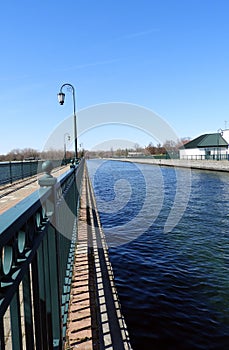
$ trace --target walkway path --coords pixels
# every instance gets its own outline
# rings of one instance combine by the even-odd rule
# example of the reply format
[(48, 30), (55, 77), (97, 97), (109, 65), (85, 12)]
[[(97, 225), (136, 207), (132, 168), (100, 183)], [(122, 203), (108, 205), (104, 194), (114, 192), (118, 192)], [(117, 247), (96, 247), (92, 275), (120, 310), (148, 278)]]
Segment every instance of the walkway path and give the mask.
[(219, 171), (229, 172), (229, 161), (225, 160), (216, 161), (210, 160), (193, 160), (171, 159), (163, 159), (143, 158), (114, 158), (111, 160), (117, 160), (129, 162), (141, 163), (148, 164), (152, 164), (164, 166), (182, 167), (186, 168), (197, 169)]

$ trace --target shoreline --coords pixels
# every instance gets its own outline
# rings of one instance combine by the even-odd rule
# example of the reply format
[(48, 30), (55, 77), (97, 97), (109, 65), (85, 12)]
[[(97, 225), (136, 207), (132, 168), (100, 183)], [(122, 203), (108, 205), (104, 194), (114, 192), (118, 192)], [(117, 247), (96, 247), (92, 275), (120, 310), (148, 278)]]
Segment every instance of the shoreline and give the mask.
[(229, 172), (229, 161), (227, 160), (218, 160), (220, 161), (212, 160), (193, 160), (171, 159), (164, 159), (142, 158), (108, 158), (111, 160), (116, 160), (126, 162), (130, 162), (155, 165), (164, 166), (176, 167), (187, 168), (202, 170), (215, 171), (225, 172)]

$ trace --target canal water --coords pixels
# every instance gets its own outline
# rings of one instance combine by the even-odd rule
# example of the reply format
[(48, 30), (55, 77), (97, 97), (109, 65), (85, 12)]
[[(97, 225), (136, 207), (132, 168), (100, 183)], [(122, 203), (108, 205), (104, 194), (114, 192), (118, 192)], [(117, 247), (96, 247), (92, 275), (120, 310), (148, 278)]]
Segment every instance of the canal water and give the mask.
[(110, 256), (123, 313), (125, 317), (133, 349), (157, 349), (182, 350), (190, 349), (224, 350), (229, 348), (229, 175), (225, 173), (156, 166), (114, 161), (92, 160), (87, 162), (94, 189), (101, 220), (109, 247)]

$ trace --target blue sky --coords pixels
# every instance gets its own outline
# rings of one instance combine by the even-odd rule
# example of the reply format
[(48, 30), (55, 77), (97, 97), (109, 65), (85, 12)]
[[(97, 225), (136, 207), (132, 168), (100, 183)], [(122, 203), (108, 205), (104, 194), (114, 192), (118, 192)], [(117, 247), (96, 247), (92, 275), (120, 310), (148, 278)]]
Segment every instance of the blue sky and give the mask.
[[(67, 0), (63, 1), (57, 0), (11, 0), (1, 3), (0, 20), (1, 44), (0, 65), (0, 110), (1, 126), (0, 155), (13, 149), (29, 147), (41, 150), (55, 127), (72, 114), (72, 104), (71, 95), (66, 91), (66, 103), (61, 107), (57, 101), (57, 94), (62, 84), (68, 82), (75, 86), (78, 111), (93, 105), (114, 102), (124, 102), (142, 106), (155, 112), (173, 128), (179, 137), (194, 137), (206, 132), (215, 132), (220, 128), (229, 127), (229, 23), (228, 19), (229, 7), (229, 0), (102, 0)], [(126, 137), (126, 129), (116, 125), (113, 130), (109, 124), (109, 128), (103, 127), (82, 137), (84, 148), (91, 148), (95, 144), (106, 140)], [(150, 135), (134, 131), (128, 138), (143, 146), (151, 141)], [(77, 121), (78, 126), (82, 122), (79, 117)], [(64, 143), (60, 136), (60, 144)]]

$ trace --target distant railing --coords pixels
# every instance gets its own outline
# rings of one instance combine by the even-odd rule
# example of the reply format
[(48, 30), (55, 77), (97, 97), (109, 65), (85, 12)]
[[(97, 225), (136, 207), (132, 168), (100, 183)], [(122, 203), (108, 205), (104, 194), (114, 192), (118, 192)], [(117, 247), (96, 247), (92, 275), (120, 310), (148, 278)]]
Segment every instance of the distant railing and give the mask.
[(143, 155), (135, 156), (137, 155), (131, 156), (123, 156), (117, 157), (119, 156), (114, 156), (111, 158), (122, 158), (141, 159), (173, 159), (192, 160), (229, 160), (229, 155), (225, 154), (205, 155), (182, 155), (180, 158), (179, 154), (175, 153), (170, 153), (172, 154), (158, 155)]
[[(25, 161), (27, 160), (23, 161), (18, 161), (0, 162), (0, 185), (1, 185), (9, 183), (35, 175), (41, 172), (42, 172), (42, 170), (41, 166), (43, 162), (43, 160), (33, 160)], [(52, 162), (55, 168), (61, 165), (63, 165), (63, 160), (53, 160)], [(71, 159), (64, 160), (64, 164), (66, 164), (70, 163)]]
[(81, 187), (81, 183), (84, 167), (84, 159), (76, 167), (72, 167), (55, 182), (51, 175), (47, 179), (54, 184), (44, 182), (42, 187), (17, 205), (2, 214), (0, 224), (0, 350), (11, 349), (15, 350), (26, 349), (62, 349), (65, 336), (70, 289), (75, 247), (77, 236), (77, 216)]
[(229, 156), (226, 154), (216, 154), (214, 155), (184, 155), (179, 159), (186, 160), (229, 160)]
[(114, 156), (111, 158), (123, 158), (140, 159), (179, 159), (179, 154), (175, 152), (171, 153), (164, 154), (158, 155), (159, 154), (153, 155), (136, 155), (118, 156)]

